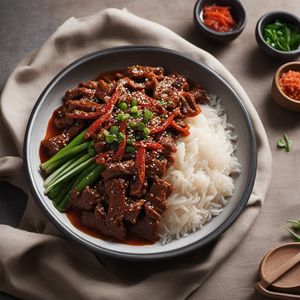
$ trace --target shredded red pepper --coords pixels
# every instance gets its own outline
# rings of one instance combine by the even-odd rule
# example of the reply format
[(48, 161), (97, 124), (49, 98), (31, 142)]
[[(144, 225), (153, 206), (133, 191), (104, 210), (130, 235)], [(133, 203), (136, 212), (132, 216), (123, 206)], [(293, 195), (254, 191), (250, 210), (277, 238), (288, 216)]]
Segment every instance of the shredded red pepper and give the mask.
[(90, 125), (85, 134), (85, 139), (88, 139), (91, 135), (95, 133), (100, 126), (109, 118), (111, 113), (109, 112), (100, 117), (94, 122)]
[(117, 88), (105, 106), (104, 110), (103, 111), (104, 115), (101, 116), (90, 125), (85, 134), (85, 138), (87, 139), (97, 131), (97, 130), (105, 121), (110, 115), (113, 110), (113, 109), (119, 98), (120, 94), (120, 90), (118, 89)]
[(139, 147), (143, 147), (147, 149), (154, 150), (162, 150), (165, 148), (159, 143), (154, 141), (150, 142), (146, 142), (138, 141), (140, 142), (136, 142), (135, 141), (134, 146), (138, 148)]
[(136, 159), (135, 163), (136, 163), (137, 172), (138, 178), (142, 184), (144, 183), (145, 179), (145, 172), (146, 168), (145, 164), (146, 150), (144, 147), (140, 147), (137, 152)]
[(151, 129), (150, 132), (151, 134), (155, 134), (165, 131), (169, 126), (174, 119), (178, 114), (178, 111), (174, 111), (167, 119), (162, 125), (156, 127)]
[(184, 136), (188, 136), (190, 134), (189, 130), (189, 126), (187, 123), (185, 128), (184, 126), (184, 128), (180, 126), (173, 120), (170, 124), (170, 126), (177, 130), (178, 131)]
[(279, 79), (279, 85), (283, 92), (285, 94), (289, 97), (295, 100), (300, 101), (300, 73), (299, 71), (289, 70), (289, 71), (282, 73)]
[(112, 158), (113, 161), (121, 160), (123, 157), (125, 153), (126, 145), (126, 127), (127, 125), (125, 121), (122, 121), (120, 125), (120, 132), (123, 133), (124, 137), (122, 141), (119, 144), (118, 148), (116, 152)]
[(96, 157), (96, 163), (99, 164), (104, 164), (104, 165), (106, 164), (109, 157), (110, 157), (115, 153), (111, 150), (103, 153), (98, 154)]
[(167, 112), (165, 108), (160, 104), (159, 104), (157, 100), (147, 95), (145, 95), (146, 99), (148, 99), (154, 106), (160, 110), (162, 114), (165, 114)]
[(203, 8), (203, 23), (207, 26), (219, 32), (227, 32), (233, 28), (236, 24), (236, 23), (232, 16), (230, 12), (230, 7), (228, 6), (221, 6), (214, 4), (210, 6), (208, 5)]

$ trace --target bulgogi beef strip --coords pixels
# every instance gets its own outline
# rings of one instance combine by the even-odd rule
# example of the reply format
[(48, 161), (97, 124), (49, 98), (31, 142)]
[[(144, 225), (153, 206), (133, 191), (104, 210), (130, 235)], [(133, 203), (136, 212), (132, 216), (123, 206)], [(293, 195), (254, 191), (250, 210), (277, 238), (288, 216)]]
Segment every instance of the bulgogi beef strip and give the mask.
[(84, 128), (88, 128), (85, 134), (85, 139), (92, 139), (96, 156), (96, 163), (106, 166), (95, 186), (87, 187), (80, 193), (72, 189), (68, 210), (75, 208), (81, 210), (81, 224), (100, 231), (105, 236), (124, 241), (129, 235), (154, 242), (159, 239), (160, 218), (168, 206), (168, 198), (172, 191), (172, 186), (163, 179), (169, 166), (173, 163), (176, 150), (176, 139), (189, 135), (189, 126), (184, 120), (188, 117), (193, 117), (201, 112), (199, 104), (208, 102), (209, 98), (202, 86), (193, 84), (183, 75), (176, 73), (166, 75), (163, 67), (144, 66), (137, 65), (128, 67), (124, 70), (106, 74), (94, 80), (80, 83), (77, 88), (69, 89), (66, 93), (63, 100), (64, 104), (54, 113), (54, 125), (60, 130), (61, 134), (43, 140), (42, 144), (48, 151), (51, 156), (57, 152)]

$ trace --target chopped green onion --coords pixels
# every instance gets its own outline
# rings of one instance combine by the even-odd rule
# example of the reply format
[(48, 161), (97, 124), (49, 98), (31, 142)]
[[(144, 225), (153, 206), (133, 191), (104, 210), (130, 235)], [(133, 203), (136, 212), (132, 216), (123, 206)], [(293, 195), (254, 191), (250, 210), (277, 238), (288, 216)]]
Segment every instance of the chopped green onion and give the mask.
[(130, 115), (127, 113), (126, 112), (123, 116), (122, 121), (125, 121), (129, 119)]
[(143, 129), (143, 132), (147, 137), (150, 133), (149, 127), (148, 129), (147, 127)]
[(118, 113), (117, 118), (118, 121), (124, 121), (129, 119), (130, 115), (127, 113), (123, 114), (125, 113), (122, 112)]
[(137, 106), (138, 102), (136, 99), (132, 99), (131, 103), (131, 107)]
[(292, 142), (287, 135), (288, 134), (283, 134), (283, 137), (279, 139), (278, 139), (277, 143), (277, 147), (280, 148), (285, 149), (286, 152), (289, 152), (291, 150), (292, 146)]
[(129, 145), (127, 146), (126, 147), (126, 152), (130, 154), (133, 154), (136, 150), (133, 146)]
[(134, 122), (130, 122), (132, 121), (128, 122), (128, 127), (132, 129), (133, 129), (138, 125)]
[(153, 118), (154, 114), (153, 112), (147, 109), (145, 109), (144, 112), (144, 116), (146, 120), (149, 120)]
[(118, 133), (117, 142), (120, 143), (122, 142), (124, 138), (124, 134), (121, 132)]
[(125, 111), (127, 108), (127, 104), (124, 102), (120, 102), (118, 105), (119, 108), (123, 111)]
[(124, 114), (125, 113), (121, 112), (119, 114), (118, 112), (117, 119), (118, 121), (122, 121), (123, 120), (123, 116)]
[(137, 127), (139, 131), (143, 131), (146, 127), (146, 126), (143, 122), (139, 122), (137, 125)]
[(118, 143), (116, 142), (112, 142), (114, 143), (110, 144), (110, 148), (112, 151), (116, 151), (118, 148)]
[(118, 134), (119, 130), (119, 127), (117, 126), (111, 126), (110, 130), (109, 130), (111, 134), (116, 134), (114, 135)]
[(105, 136), (105, 140), (108, 144), (112, 144), (115, 140), (115, 136), (110, 134), (109, 134)]
[(130, 110), (131, 114), (136, 114), (138, 111), (138, 107), (137, 106), (133, 106), (133, 108), (132, 106)]

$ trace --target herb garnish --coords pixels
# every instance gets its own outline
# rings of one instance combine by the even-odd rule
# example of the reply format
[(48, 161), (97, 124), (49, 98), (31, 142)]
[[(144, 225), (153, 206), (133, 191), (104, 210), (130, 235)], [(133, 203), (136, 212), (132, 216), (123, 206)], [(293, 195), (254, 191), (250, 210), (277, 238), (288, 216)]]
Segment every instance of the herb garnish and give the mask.
[(285, 229), (289, 232), (292, 237), (294, 241), (299, 242), (300, 242), (300, 235), (296, 233), (299, 231), (300, 231), (300, 220), (296, 221), (298, 220), (288, 220), (287, 222), (291, 224), (292, 224), (291, 228), (285, 227)]
[(286, 152), (289, 152), (291, 150), (292, 146), (292, 142), (288, 137), (286, 133), (284, 133), (282, 138), (278, 139), (277, 143), (277, 147), (283, 149), (285, 149)]

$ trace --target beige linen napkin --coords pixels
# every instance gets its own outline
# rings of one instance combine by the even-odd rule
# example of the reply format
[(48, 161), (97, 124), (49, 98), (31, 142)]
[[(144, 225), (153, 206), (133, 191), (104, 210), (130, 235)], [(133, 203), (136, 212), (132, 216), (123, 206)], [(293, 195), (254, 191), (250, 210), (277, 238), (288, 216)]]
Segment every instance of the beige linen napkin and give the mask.
[[(271, 165), (271, 155), (265, 131), (261, 122), (251, 102), (240, 85), (218, 60), (208, 53), (194, 46), (163, 26), (142, 19), (127, 12), (114, 9), (107, 9), (82, 19), (70, 18), (50, 37), (40, 49), (20, 62), (9, 78), (1, 96), (2, 119), (16, 145), (21, 158), (24, 134), (27, 121), (32, 108), (38, 97), (49, 81), (63, 68), (76, 59), (91, 52), (115, 46), (136, 44), (160, 46), (173, 49), (186, 54), (212, 68), (230, 84), (242, 99), (252, 119), (258, 144), (258, 170), (253, 192), (246, 208), (232, 227), (213, 244), (182, 257), (166, 261), (149, 263), (120, 261), (95, 254), (62, 237), (40, 210), (30, 195), (26, 209), (19, 229), (0, 224), (0, 290), (24, 299), (120, 299), (184, 299), (200, 287), (212, 272), (231, 254), (241, 241), (258, 215), (269, 185)], [(21, 169), (22, 161), (20, 157), (7, 156), (0, 159), (0, 174), (3, 179), (18, 185), (28, 192)], [(0, 150), (5, 147), (5, 139), (0, 137)], [(9, 153), (7, 149), (0, 153)]]

